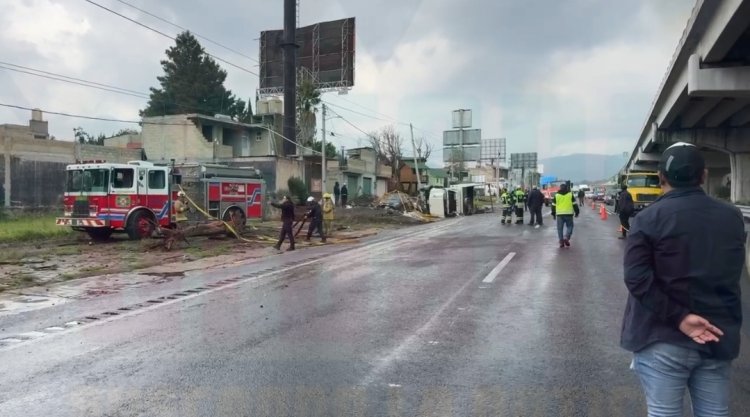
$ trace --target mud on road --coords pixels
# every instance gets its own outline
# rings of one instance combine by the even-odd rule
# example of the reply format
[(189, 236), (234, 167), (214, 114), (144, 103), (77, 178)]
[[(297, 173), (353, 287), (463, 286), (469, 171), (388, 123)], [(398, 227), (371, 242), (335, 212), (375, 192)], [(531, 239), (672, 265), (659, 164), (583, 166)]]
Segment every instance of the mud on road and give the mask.
[[(278, 234), (281, 223), (274, 221), (260, 223), (251, 223), (242, 236), (249, 241), (241, 241), (231, 237), (218, 236), (210, 237), (190, 237), (187, 243), (182, 242), (168, 251), (161, 245), (159, 239), (149, 239), (142, 241), (129, 241), (126, 234), (116, 234), (105, 242), (94, 242), (84, 233), (75, 233), (70, 236), (43, 241), (17, 242), (0, 243), (0, 293), (17, 291), (24, 288), (35, 287), (82, 278), (131, 272), (156, 267), (163, 269), (165, 274), (182, 274), (191, 268), (203, 268), (276, 254), (272, 247)], [(334, 238), (331, 243), (350, 243), (360, 238), (377, 234), (380, 230), (421, 224), (420, 220), (397, 213), (368, 208), (339, 209), (334, 224)], [(299, 237), (305, 236), (306, 225)], [(304, 248), (307, 244), (301, 243), (299, 247)]]

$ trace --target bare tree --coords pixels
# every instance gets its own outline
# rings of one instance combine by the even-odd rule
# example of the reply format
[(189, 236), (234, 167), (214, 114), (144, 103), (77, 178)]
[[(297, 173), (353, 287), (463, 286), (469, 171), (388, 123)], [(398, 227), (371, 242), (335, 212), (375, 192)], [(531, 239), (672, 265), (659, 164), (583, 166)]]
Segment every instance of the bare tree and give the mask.
[(416, 142), (417, 150), (417, 157), (420, 159), (428, 160), (432, 153), (434, 149), (434, 144), (427, 141), (423, 136)]
[(369, 140), (370, 144), (377, 154), (379, 160), (391, 166), (392, 173), (392, 177), (398, 180), (400, 179), (399, 171), (403, 152), (403, 139), (393, 125), (385, 127), (369, 136)]

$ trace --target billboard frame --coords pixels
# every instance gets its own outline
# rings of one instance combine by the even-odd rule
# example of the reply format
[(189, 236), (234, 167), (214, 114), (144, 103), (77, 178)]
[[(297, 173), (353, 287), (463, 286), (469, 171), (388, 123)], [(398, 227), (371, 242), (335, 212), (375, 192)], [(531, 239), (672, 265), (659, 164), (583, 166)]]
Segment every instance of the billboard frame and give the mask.
[[(312, 80), (318, 90), (322, 92), (334, 91), (345, 92), (354, 87), (355, 71), (355, 17), (322, 22), (296, 29), (296, 41), (298, 45), (298, 62), (297, 85), (306, 77)], [(261, 32), (259, 47), (259, 87), (256, 94), (260, 97), (280, 96), (284, 93), (283, 82), (277, 81), (283, 79), (283, 54), (280, 41), (284, 30), (268, 30)]]

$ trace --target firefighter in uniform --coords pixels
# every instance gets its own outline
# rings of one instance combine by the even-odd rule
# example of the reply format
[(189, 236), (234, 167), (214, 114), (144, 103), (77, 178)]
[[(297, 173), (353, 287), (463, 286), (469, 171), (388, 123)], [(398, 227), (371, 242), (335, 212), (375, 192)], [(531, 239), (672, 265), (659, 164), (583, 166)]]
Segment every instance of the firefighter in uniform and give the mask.
[(503, 188), (501, 192), (500, 200), (503, 206), (502, 215), (502, 219), (501, 224), (511, 224), (512, 212), (514, 203), (512, 194), (509, 193), (507, 189)]
[(323, 196), (323, 231), (326, 236), (330, 236), (335, 214), (334, 213), (335, 208), (335, 204), (332, 199), (332, 195), (326, 192)]
[(289, 246), (288, 251), (295, 251), (295, 243), (293, 225), (295, 218), (295, 207), (289, 196), (284, 196), (281, 204), (279, 203), (271, 202), (272, 206), (281, 210), (282, 229), (281, 229), (278, 242), (274, 247), (276, 250), (280, 250), (283, 242), (287, 236), (289, 239)]
[(174, 210), (176, 215), (175, 219), (178, 225), (182, 224), (188, 220), (186, 213), (190, 210), (189, 204), (187, 201), (186, 195), (182, 190), (177, 193), (178, 198), (174, 202)]
[(523, 189), (519, 186), (514, 193), (515, 212), (516, 220), (516, 224), (522, 225), (524, 222), (523, 218), (525, 209), (526, 198), (526, 194)]

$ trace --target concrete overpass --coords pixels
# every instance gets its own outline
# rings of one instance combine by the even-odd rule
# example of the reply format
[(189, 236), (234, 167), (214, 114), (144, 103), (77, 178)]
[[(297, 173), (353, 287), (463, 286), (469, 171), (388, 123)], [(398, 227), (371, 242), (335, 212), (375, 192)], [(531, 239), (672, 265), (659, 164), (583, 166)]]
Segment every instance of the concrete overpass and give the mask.
[(657, 94), (637, 143), (625, 168), (631, 170), (656, 170), (662, 151), (675, 142), (688, 142), (700, 147), (706, 157), (709, 176), (706, 186), (708, 193), (730, 198), (734, 202), (750, 204), (750, 0), (698, 0)]

